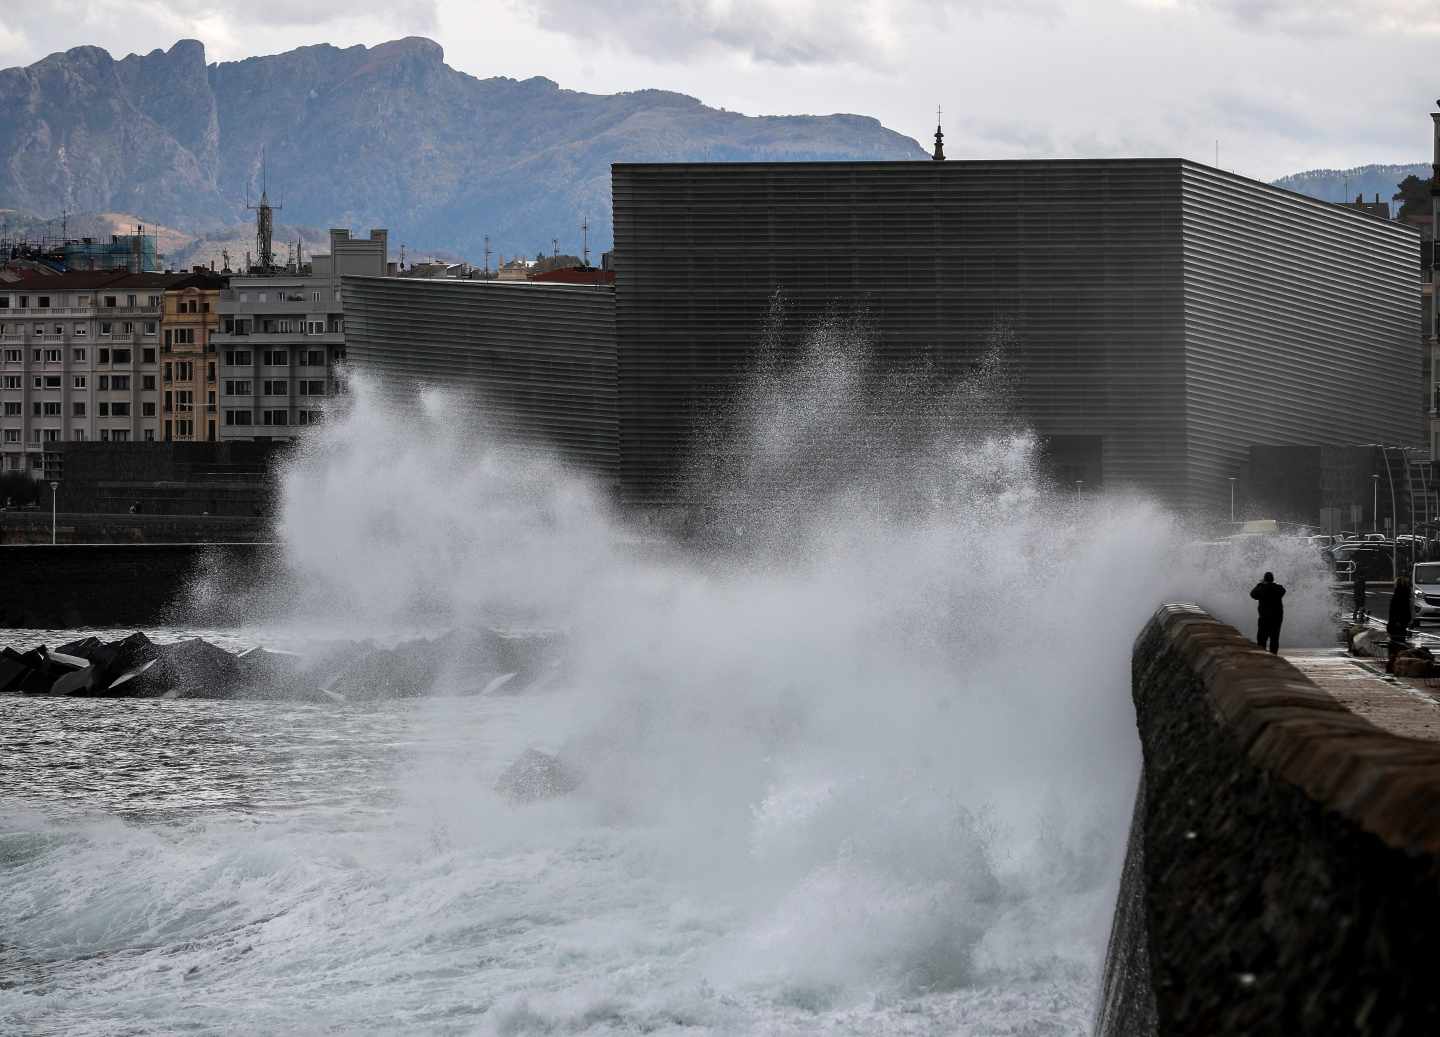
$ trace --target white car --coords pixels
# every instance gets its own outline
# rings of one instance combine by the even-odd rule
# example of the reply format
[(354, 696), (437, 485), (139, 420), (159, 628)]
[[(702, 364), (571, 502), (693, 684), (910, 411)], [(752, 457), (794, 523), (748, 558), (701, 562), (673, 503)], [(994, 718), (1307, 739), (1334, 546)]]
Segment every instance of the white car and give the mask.
[(1413, 569), (1412, 581), (1414, 586), (1414, 617), (1417, 624), (1423, 620), (1440, 620), (1440, 562), (1416, 563)]

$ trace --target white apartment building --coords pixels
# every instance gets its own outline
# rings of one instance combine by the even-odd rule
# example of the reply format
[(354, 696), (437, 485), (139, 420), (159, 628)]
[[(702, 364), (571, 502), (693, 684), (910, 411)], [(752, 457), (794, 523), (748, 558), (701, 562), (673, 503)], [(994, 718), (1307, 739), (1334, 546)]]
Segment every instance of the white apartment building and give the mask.
[(53, 457), (57, 443), (93, 440), (109, 442), (154, 441), (161, 437), (160, 334), (164, 293), (207, 275), (89, 271), (58, 274), (27, 273), (12, 280), (0, 279), (0, 470), (47, 476), (47, 454)]
[(313, 256), (306, 269), (255, 276), (235, 276), (218, 300), (219, 330), (210, 337), (219, 360), (219, 440), (289, 439), (323, 419), (326, 402), (339, 387), (337, 366), (344, 358), (343, 278), (348, 275), (385, 275), (388, 253), (387, 230), (372, 229), (368, 239), (352, 238), (346, 229), (330, 230), (331, 253)]

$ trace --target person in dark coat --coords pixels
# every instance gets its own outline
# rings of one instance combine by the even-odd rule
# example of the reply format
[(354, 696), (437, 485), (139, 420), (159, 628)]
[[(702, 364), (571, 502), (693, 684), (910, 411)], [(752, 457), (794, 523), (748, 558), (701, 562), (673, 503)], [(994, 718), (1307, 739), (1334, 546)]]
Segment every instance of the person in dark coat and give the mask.
[(1250, 596), (1258, 602), (1258, 621), (1257, 644), (1273, 653), (1278, 653), (1278, 640), (1284, 616), (1283, 599), (1286, 589), (1274, 581), (1273, 573), (1266, 571), (1261, 582), (1252, 589)]
[(1389, 645), (1389, 655), (1386, 672), (1393, 672), (1395, 661), (1400, 652), (1408, 647), (1408, 632), (1413, 619), (1413, 586), (1409, 577), (1402, 575), (1397, 578), (1390, 602), (1387, 625), (1387, 634)]
[(1357, 566), (1353, 579), (1354, 608), (1351, 619), (1359, 623), (1368, 620), (1367, 603), (1367, 583), (1366, 579)]

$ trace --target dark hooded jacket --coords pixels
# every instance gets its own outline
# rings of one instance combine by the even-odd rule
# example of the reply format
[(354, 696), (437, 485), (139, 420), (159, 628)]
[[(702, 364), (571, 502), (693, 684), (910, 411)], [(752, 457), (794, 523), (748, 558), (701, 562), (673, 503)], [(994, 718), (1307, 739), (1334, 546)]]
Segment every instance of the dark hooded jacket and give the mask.
[(1282, 620), (1284, 614), (1283, 599), (1285, 592), (1285, 587), (1275, 582), (1269, 582), (1261, 581), (1252, 590), (1249, 595), (1258, 602), (1258, 614), (1260, 619), (1275, 620)]

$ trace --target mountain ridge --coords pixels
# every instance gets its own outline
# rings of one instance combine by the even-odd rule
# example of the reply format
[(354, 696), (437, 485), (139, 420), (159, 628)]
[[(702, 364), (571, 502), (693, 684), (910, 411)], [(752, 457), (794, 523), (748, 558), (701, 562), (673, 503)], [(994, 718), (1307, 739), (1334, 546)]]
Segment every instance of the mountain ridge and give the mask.
[(481, 79), (446, 66), (442, 46), (424, 37), (408, 37), (367, 47), (315, 44), (279, 54), (206, 64), (203, 42), (191, 39), (117, 60), (101, 47), (83, 46), (49, 55), (29, 66), (0, 70), (0, 205), (30, 212), (121, 211), (180, 228), (230, 226), (243, 220), (247, 192), (259, 194), (261, 154), (267, 155), (273, 201), (283, 196), (286, 221), (315, 226), (389, 227), (392, 241), (479, 256), (487, 234), (493, 251), (531, 254), (555, 237), (577, 252), (581, 219), (590, 218), (592, 254), (611, 244), (609, 164), (616, 161), (926, 158), (922, 146), (865, 115), (747, 116), (708, 107), (691, 95), (651, 89), (607, 95), (568, 90), (546, 77)]

